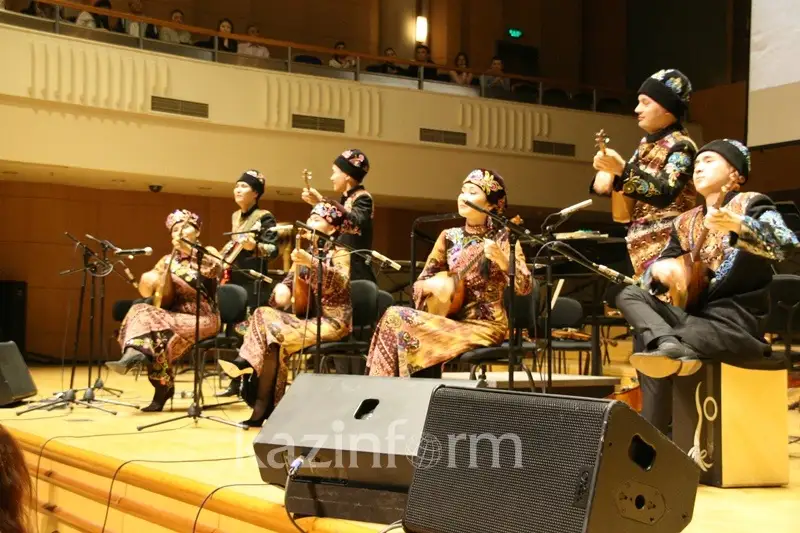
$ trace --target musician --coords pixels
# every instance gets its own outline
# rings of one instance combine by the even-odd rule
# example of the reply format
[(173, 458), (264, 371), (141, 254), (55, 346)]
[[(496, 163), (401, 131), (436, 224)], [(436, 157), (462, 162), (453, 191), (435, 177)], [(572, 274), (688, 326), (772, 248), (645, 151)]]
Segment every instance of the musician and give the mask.
[[(229, 260), (231, 252), (236, 254), (231, 267), (226, 270), (222, 283), (230, 283), (241, 286), (248, 291), (248, 318), (256, 308), (266, 303), (272, 288), (242, 271), (251, 269), (266, 275), (269, 261), (278, 256), (278, 245), (279, 233), (268, 230), (276, 225), (276, 219), (270, 211), (259, 208), (258, 203), (265, 190), (265, 178), (258, 170), (248, 170), (235, 182), (234, 197), (239, 209), (232, 214), (232, 232), (240, 232), (259, 228), (258, 233), (233, 235), (228, 245), (221, 250), (222, 256)], [(219, 392), (215, 396), (222, 397), (236, 396), (240, 390), (241, 379), (231, 380), (227, 389)], [(241, 336), (245, 334), (247, 321), (236, 326), (236, 330)]]
[[(699, 370), (703, 361), (715, 361), (745, 368), (765, 369), (784, 365), (781, 353), (772, 353), (762, 336), (762, 326), (769, 309), (769, 285), (773, 276), (772, 263), (786, 259), (798, 246), (798, 241), (767, 196), (754, 192), (737, 192), (738, 185), (747, 182), (750, 170), (750, 153), (739, 141), (723, 139), (713, 141), (700, 149), (694, 164), (693, 182), (699, 192), (706, 202), (674, 219), (668, 245), (642, 278), (643, 288), (632, 285), (625, 288), (617, 297), (617, 306), (640, 335), (647, 348), (632, 355), (631, 364), (647, 378), (642, 381), (643, 415), (661, 431), (667, 433), (671, 415), (671, 384), (667, 377), (689, 375)], [(709, 231), (699, 257), (711, 273), (710, 283), (695, 306), (685, 309), (664, 303), (653, 295), (681, 285), (675, 262), (669, 260), (689, 252), (703, 227)], [(736, 186), (725, 195), (721, 209), (713, 209), (724, 186), (734, 181)]]
[[(285, 392), (289, 357), (301, 349), (315, 344), (317, 337), (317, 320), (306, 312), (299, 316), (293, 313), (292, 297), (302, 284), (295, 284), (294, 270), (301, 266), (300, 281), (308, 282), (308, 301), (315, 301), (318, 262), (306, 250), (296, 249), (292, 252), (293, 268), (284, 281), (275, 287), (268, 307), (259, 307), (253, 315), (238, 356), (233, 362), (219, 361), (221, 367), (232, 378), (255, 372), (258, 377), (258, 389), (251, 417), (243, 423), (257, 427), (268, 417)], [(326, 342), (337, 341), (347, 336), (351, 332), (352, 316), (350, 289), (350, 255), (345, 249), (331, 246), (327, 242), (323, 245), (327, 258), (322, 266), (323, 270), (321, 305), (321, 339)], [(342, 205), (328, 200), (315, 204), (306, 224), (328, 236), (337, 237), (346, 221), (346, 212)]]
[(686, 111), (692, 89), (689, 79), (678, 70), (668, 69), (657, 72), (643, 82), (638, 93), (638, 104), (635, 110), (639, 125), (646, 133), (633, 155), (627, 162), (613, 149), (606, 149), (606, 153), (598, 152), (594, 159), (594, 167), (598, 172), (590, 187), (590, 192), (601, 195), (611, 195), (613, 190), (621, 193), (633, 203), (631, 223), (627, 233), (627, 245), (635, 276), (639, 278), (668, 242), (672, 220), (678, 215), (694, 207), (696, 202), (696, 193), (691, 181), (693, 160), (696, 153), (696, 145), (680, 121)]
[[(496, 345), (504, 340), (508, 331), (508, 320), (503, 301), (504, 288), (508, 285), (509, 247), (507, 229), (496, 229), (488, 216), (466, 205), (464, 200), (500, 214), (507, 204), (506, 186), (502, 177), (492, 170), (475, 169), (464, 179), (458, 201), (458, 213), (466, 219), (466, 226), (447, 229), (440, 234), (422, 272), (413, 286), (413, 297), (416, 309), (399, 306), (390, 307), (382, 316), (372, 340), (367, 363), (369, 376), (438, 376), (441, 365), (461, 354), (474, 348)], [(464, 273), (465, 293), (463, 308), (451, 319), (421, 310), (427, 297), (431, 295), (444, 299), (448, 291), (447, 284), (435, 275), (443, 272), (460, 273), (467, 264), (474, 266)], [(516, 293), (529, 295), (533, 281), (518, 242), (516, 248)]]
[[(118, 339), (124, 354), (119, 361), (105, 363), (110, 369), (124, 375), (137, 364), (147, 367), (149, 380), (155, 389), (153, 401), (141, 411), (161, 411), (166, 402), (174, 396), (174, 382), (173, 363), (187, 352), (195, 341), (196, 313), (196, 297), (195, 284), (198, 268), (196, 254), (190, 245), (183, 241), (196, 242), (200, 234), (201, 222), (198, 215), (187, 210), (176, 210), (167, 217), (166, 226), (172, 235), (173, 253), (161, 258), (152, 270), (142, 275), (138, 289), (144, 298), (151, 298), (164, 279), (171, 284), (172, 298), (164, 298), (163, 303), (167, 308), (156, 307), (148, 303), (140, 303), (131, 307), (121, 326)], [(202, 275), (199, 332), (201, 338), (213, 335), (219, 330), (220, 320), (215, 300), (217, 277), (220, 273), (219, 263), (205, 255), (200, 271)], [(208, 253), (216, 255), (220, 253), (211, 247), (207, 247)], [(168, 264), (172, 276), (165, 276)]]
[[(332, 166), (332, 174), (330, 178), (334, 191), (341, 194), (339, 202), (343, 205), (346, 215), (346, 221), (339, 238), (340, 242), (356, 250), (372, 249), (373, 233), (373, 216), (374, 206), (372, 196), (362, 184), (370, 168), (368, 159), (364, 153), (357, 149), (348, 149), (335, 159)], [(352, 255), (351, 260), (351, 280), (365, 279), (375, 282), (376, 278), (373, 270), (361, 255)], [(302, 199), (313, 206), (326, 199), (315, 188), (303, 189)]]

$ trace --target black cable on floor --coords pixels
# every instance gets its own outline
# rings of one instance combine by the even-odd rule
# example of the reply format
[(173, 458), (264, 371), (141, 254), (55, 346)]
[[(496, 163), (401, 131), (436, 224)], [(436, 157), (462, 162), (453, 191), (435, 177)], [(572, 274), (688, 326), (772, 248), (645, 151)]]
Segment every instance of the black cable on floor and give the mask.
[(270, 485), (265, 483), (254, 484), (242, 483), (237, 483), (233, 484), (224, 485), (220, 486), (211, 491), (204, 499), (199, 506), (198, 511), (193, 524), (192, 533), (196, 533), (196, 528), (199, 523), (199, 519), (202, 511), (204, 507), (208, 500), (212, 498), (215, 493), (219, 491), (227, 488), (244, 487), (264, 487)]

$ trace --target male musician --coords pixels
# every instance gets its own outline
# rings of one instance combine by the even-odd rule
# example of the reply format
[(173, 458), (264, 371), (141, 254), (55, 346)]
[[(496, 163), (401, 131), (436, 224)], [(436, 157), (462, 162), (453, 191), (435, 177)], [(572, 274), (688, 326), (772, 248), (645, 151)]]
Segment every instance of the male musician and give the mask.
[[(233, 235), (231, 241), (220, 253), (227, 256), (236, 241), (241, 244), (241, 250), (232, 262), (232, 267), (224, 282), (230, 283), (244, 287), (248, 293), (248, 317), (260, 306), (265, 305), (270, 296), (272, 287), (246, 274), (242, 270), (254, 270), (263, 274), (267, 273), (269, 261), (278, 255), (278, 233), (268, 230), (276, 225), (276, 219), (270, 211), (258, 207), (259, 198), (264, 194), (265, 178), (258, 170), (248, 170), (239, 177), (234, 188), (234, 200), (240, 208), (232, 214), (232, 232), (239, 232), (258, 229), (257, 233)], [(236, 395), (240, 389), (240, 377), (231, 382), (227, 389), (218, 393), (217, 396), (224, 397)]]
[[(724, 139), (713, 141), (700, 149), (694, 164), (693, 182), (697, 190), (705, 199), (705, 204), (682, 214), (673, 221), (668, 245), (640, 279), (644, 288), (631, 285), (622, 290), (616, 300), (617, 306), (641, 337), (645, 348), (632, 355), (631, 364), (640, 372), (653, 379), (654, 388), (643, 386), (643, 409), (654, 414), (650, 422), (666, 434), (670, 423), (672, 398), (670, 377), (690, 375), (700, 369), (703, 361), (715, 361), (745, 368), (766, 369), (784, 365), (781, 353), (773, 353), (763, 339), (762, 325), (769, 310), (769, 286), (773, 274), (771, 262), (785, 260), (798, 246), (798, 241), (767, 196), (753, 192), (737, 192), (738, 185), (747, 182), (750, 170), (750, 151), (738, 141)], [(705, 226), (709, 231), (698, 256), (709, 270), (710, 282), (695, 304), (685, 309), (664, 303), (654, 296), (674, 287), (682, 287), (682, 270), (673, 259), (692, 251), (695, 240)], [(714, 208), (721, 194), (725, 194), (719, 210)], [(724, 186), (731, 186), (731, 191), (724, 193)]]
[[(372, 249), (373, 229), (373, 199), (364, 186), (363, 181), (369, 170), (369, 161), (365, 154), (357, 149), (350, 149), (345, 151), (334, 160), (332, 167), (332, 174), (330, 178), (334, 191), (341, 194), (340, 203), (345, 207), (347, 219), (338, 241), (355, 249)], [(375, 273), (361, 255), (352, 255), (351, 260), (351, 280), (364, 279), (376, 281)], [(303, 200), (313, 206), (326, 200), (315, 188), (304, 189), (302, 195)]]

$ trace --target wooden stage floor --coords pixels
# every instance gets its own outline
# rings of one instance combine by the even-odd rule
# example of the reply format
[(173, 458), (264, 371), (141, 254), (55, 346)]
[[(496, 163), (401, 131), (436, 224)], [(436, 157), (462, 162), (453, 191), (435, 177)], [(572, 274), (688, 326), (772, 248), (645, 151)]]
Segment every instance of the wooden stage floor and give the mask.
[[(107, 533), (175, 531), (193, 531), (195, 518), (199, 516), (197, 532), (296, 531), (283, 510), (283, 490), (262, 483), (251, 445), (259, 430), (242, 430), (206, 420), (182, 420), (139, 432), (136, 426), (185, 414), (190, 401), (179, 393), (191, 391), (191, 373), (180, 376), (172, 412), (144, 413), (132, 408), (109, 406), (117, 416), (78, 406), (71, 410), (40, 411), (18, 416), (18, 408), (0, 408), (0, 422), (11, 430), (24, 447), (32, 475), (38, 475), (33, 498), (41, 511), (38, 521), (39, 532), (100, 532), (105, 519)], [(771, 489), (718, 489), (700, 486), (693, 521), (685, 531), (692, 533), (751, 533), (755, 532), (790, 533), (800, 532), (800, 444), (790, 445), (791, 486)], [(145, 377), (111, 375), (105, 384), (126, 390), (120, 399), (146, 406), (153, 392)], [(305, 518), (298, 522), (308, 532), (378, 532), (384, 526), (327, 519)], [(69, 369), (62, 373), (61, 368), (37, 368), (32, 370), (41, 398), (63, 389), (69, 379)], [(243, 403), (207, 412), (236, 421), (248, 418), (250, 409)], [(800, 436), (800, 412), (791, 412), (789, 434)], [(215, 404), (212, 387), (217, 380), (208, 378), (205, 393), (207, 405)], [(78, 369), (76, 384), (86, 385), (86, 368)], [(70, 485), (69, 477), (77, 480), (79, 488)], [(160, 520), (161, 526), (152, 525), (152, 516)], [(97, 397), (114, 399), (105, 392)], [(108, 499), (113, 504), (107, 513)]]

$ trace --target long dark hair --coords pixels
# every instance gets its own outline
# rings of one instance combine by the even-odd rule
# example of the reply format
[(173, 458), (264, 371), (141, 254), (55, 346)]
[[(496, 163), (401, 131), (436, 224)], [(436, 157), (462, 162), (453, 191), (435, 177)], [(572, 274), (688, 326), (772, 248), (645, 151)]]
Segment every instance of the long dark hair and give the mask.
[(25, 504), (31, 492), (31, 479), (24, 458), (23, 453), (17, 442), (4, 427), (0, 424), (0, 530), (4, 533), (28, 533), (28, 517)]

